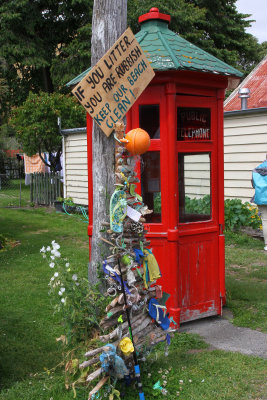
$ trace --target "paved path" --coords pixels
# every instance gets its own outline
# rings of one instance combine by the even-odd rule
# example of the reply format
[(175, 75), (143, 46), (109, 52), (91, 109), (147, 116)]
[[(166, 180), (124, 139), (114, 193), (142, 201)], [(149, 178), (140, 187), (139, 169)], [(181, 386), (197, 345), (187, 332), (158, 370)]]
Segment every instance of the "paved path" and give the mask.
[(228, 351), (239, 352), (243, 354), (256, 356), (267, 359), (267, 334), (263, 333), (247, 328), (237, 327), (231, 324), (231, 323), (228, 319), (231, 315), (227, 309), (223, 312), (223, 317), (211, 317), (182, 324), (180, 328), (180, 332), (197, 333), (209, 344), (214, 348)]

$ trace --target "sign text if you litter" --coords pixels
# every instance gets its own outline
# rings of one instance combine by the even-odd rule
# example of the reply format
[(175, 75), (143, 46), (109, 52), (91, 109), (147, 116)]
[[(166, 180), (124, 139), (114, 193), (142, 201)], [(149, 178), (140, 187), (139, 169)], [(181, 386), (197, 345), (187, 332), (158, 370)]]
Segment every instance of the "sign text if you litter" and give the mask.
[(129, 27), (110, 49), (72, 91), (82, 105), (107, 136), (111, 134), (115, 127), (115, 123), (122, 119), (153, 78), (155, 74), (135, 37)]

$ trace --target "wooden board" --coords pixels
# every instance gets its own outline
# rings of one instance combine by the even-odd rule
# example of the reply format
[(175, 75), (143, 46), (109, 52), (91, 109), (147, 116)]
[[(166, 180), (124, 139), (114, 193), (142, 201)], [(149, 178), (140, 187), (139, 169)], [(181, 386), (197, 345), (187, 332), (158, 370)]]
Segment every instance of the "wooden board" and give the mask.
[(115, 127), (115, 123), (122, 119), (153, 78), (155, 74), (140, 46), (129, 27), (120, 37), (111, 48), (72, 91), (82, 105), (107, 136), (111, 134)]

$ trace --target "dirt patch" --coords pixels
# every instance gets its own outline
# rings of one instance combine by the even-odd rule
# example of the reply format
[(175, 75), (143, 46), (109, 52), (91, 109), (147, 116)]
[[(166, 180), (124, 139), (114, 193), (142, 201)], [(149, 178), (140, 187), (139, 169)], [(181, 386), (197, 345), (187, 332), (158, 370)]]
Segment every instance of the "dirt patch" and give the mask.
[(264, 267), (266, 267), (267, 265), (267, 259), (266, 262), (259, 262), (256, 264), (251, 265), (251, 267), (255, 268), (263, 266)]
[(32, 231), (28, 233), (30, 234), (40, 234), (49, 232), (49, 230), (48, 229), (44, 229), (42, 230)]
[(244, 268), (244, 267), (240, 265), (233, 264), (229, 266), (232, 268), (235, 269), (240, 269)]
[(2, 252), (13, 248), (16, 247), (21, 244), (21, 242), (17, 240), (5, 237), (2, 235), (0, 235), (0, 252)]

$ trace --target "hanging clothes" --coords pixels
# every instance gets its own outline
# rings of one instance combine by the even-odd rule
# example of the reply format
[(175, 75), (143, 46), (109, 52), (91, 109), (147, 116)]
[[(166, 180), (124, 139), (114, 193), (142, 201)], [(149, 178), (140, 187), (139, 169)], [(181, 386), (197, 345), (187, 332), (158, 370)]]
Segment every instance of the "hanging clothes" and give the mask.
[[(32, 156), (27, 156), (25, 153), (24, 156), (24, 164), (25, 174), (29, 174), (38, 172), (39, 173), (44, 173), (45, 171), (45, 165), (39, 155), (40, 154), (36, 154)], [(42, 152), (42, 156), (44, 157), (44, 155)]]
[(143, 253), (144, 253), (143, 264), (144, 273), (143, 276), (144, 284), (145, 288), (148, 288), (148, 286), (161, 277), (161, 272), (155, 257), (154, 256), (151, 250), (147, 249), (145, 249)]

